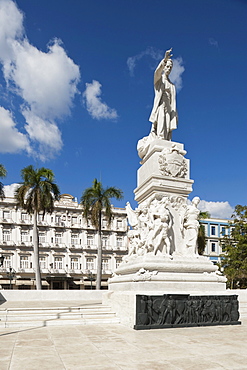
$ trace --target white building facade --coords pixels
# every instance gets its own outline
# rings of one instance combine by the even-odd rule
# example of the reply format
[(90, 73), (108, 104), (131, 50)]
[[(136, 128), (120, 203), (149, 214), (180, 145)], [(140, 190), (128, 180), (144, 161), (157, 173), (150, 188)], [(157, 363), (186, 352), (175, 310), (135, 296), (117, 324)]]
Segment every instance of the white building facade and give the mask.
[[(82, 215), (82, 207), (70, 194), (62, 194), (59, 202), (55, 202), (55, 209), (52, 214), (38, 215), (40, 254), (40, 264), (42, 276), (42, 289), (90, 289), (95, 287), (95, 283), (97, 263), (97, 233), (90, 223), (88, 224)], [(33, 217), (21, 209), (17, 209), (15, 198), (7, 197), (0, 202), (0, 255), (4, 256), (3, 265), (0, 269), (0, 289), (36, 289), (35, 280), (33, 246)], [(103, 217), (102, 226), (103, 257), (102, 262), (102, 288), (107, 288), (107, 280), (120, 264), (123, 256), (127, 254), (127, 218), (125, 209), (113, 207), (113, 219), (109, 228), (106, 221)]]

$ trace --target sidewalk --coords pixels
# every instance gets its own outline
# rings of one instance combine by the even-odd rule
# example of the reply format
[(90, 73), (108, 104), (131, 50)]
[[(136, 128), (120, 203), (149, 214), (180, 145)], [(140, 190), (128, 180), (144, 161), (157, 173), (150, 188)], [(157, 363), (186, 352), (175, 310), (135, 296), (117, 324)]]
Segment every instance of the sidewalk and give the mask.
[(120, 325), (97, 325), (68, 326), (14, 329), (0, 329), (0, 370), (29, 370), (96, 369), (161, 370), (169, 370), (186, 369), (190, 370), (247, 369), (247, 322), (241, 325), (230, 326), (166, 329), (143, 331), (136, 331)]

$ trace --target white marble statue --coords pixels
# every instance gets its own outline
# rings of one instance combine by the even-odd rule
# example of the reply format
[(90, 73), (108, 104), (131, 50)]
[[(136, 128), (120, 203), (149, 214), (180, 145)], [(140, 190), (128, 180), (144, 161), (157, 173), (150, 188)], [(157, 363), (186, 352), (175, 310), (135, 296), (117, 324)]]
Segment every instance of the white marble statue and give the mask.
[(133, 255), (134, 254), (142, 254), (140, 251), (143, 245), (143, 243), (140, 239), (140, 234), (138, 230), (129, 230), (128, 234), (129, 242), (129, 251), (127, 256), (122, 259), (124, 260), (129, 258), (126, 257), (129, 257)]
[(186, 208), (185, 212), (181, 219), (181, 224), (182, 232), (184, 236), (184, 239), (186, 247), (186, 254), (192, 254), (190, 255), (198, 254), (197, 245), (197, 238), (198, 234), (199, 224), (198, 218), (200, 213), (199, 209), (197, 207), (200, 201), (200, 197), (194, 197), (190, 205), (187, 205)]
[(152, 227), (152, 222), (150, 216), (148, 205), (145, 202), (141, 205), (139, 205), (138, 210), (139, 215), (138, 216), (138, 220), (139, 230), (141, 230), (141, 239), (144, 243), (145, 245), (147, 238), (147, 236), (151, 227)]
[(137, 212), (133, 210), (129, 202), (127, 202), (126, 205), (126, 210), (128, 221), (130, 225), (133, 229), (137, 229), (138, 227), (138, 219)]
[(176, 99), (176, 91), (174, 86), (169, 79), (169, 75), (173, 67), (173, 63), (171, 59), (172, 55), (170, 50), (166, 51), (165, 56), (161, 61), (155, 71), (154, 76), (154, 85), (155, 95), (153, 107), (149, 120), (152, 124), (151, 132), (150, 135), (155, 137), (159, 139), (171, 140), (171, 135), (173, 130), (177, 128), (177, 122)]
[(147, 238), (146, 247), (148, 251), (152, 251), (155, 256), (159, 250), (163, 254), (170, 254), (170, 240), (168, 234), (168, 232), (171, 226), (171, 216), (169, 211), (166, 207), (168, 203), (168, 198), (164, 197), (159, 200), (155, 196), (150, 203), (149, 210), (150, 214), (151, 224), (150, 230)]

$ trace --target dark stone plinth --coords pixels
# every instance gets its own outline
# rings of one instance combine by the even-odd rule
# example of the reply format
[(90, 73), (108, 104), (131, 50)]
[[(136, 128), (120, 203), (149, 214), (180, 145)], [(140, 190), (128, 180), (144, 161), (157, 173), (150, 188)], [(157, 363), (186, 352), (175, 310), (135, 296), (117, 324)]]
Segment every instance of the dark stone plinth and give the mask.
[(192, 296), (188, 294), (166, 294), (159, 296), (136, 295), (136, 324), (133, 328), (138, 330), (147, 329), (154, 329), (180, 327), (211, 326), (216, 325), (237, 325), (242, 323), (238, 321), (239, 317), (239, 304), (237, 295), (218, 295), (196, 296)]

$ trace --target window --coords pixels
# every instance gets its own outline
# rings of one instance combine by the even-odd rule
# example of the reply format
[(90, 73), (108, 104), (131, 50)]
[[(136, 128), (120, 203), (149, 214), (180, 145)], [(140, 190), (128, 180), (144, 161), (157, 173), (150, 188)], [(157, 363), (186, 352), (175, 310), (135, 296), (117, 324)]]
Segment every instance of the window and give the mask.
[(20, 256), (20, 268), (23, 269), (28, 269), (29, 267), (29, 256)]
[(10, 211), (3, 211), (3, 218), (6, 219), (10, 219)]
[(77, 223), (77, 216), (72, 216), (72, 220), (71, 221), (72, 225), (78, 224)]
[(86, 258), (86, 269), (89, 270), (94, 270), (94, 259), (92, 258)]
[(11, 240), (11, 231), (8, 229), (3, 229), (3, 241), (6, 242)]
[(107, 247), (108, 245), (109, 240), (108, 237), (104, 236), (102, 238), (102, 245), (103, 247)]
[(46, 264), (47, 260), (46, 256), (41, 256), (39, 257), (40, 267), (42, 269), (46, 269), (47, 267), (47, 262)]
[(118, 258), (117, 260), (116, 258), (116, 268), (118, 268), (120, 264), (122, 261), (122, 260)]
[(55, 217), (55, 221), (56, 223), (60, 223), (61, 219), (61, 216), (60, 215), (56, 215)]
[(21, 220), (24, 221), (29, 221), (30, 219), (30, 215), (24, 212), (22, 212), (21, 215)]
[(225, 236), (226, 234), (226, 227), (223, 227), (222, 225), (221, 232), (222, 236)]
[(215, 226), (211, 226), (211, 235), (216, 235), (216, 227)]
[(44, 232), (39, 232), (39, 243), (41, 243), (41, 244), (46, 242), (46, 233)]
[(62, 242), (62, 234), (60, 233), (56, 233), (55, 236), (55, 244), (61, 244)]
[(117, 237), (117, 247), (122, 247), (123, 242), (123, 238), (121, 237)]
[(44, 219), (43, 214), (38, 214), (38, 222), (42, 222)]
[(117, 229), (123, 228), (122, 227), (122, 220), (117, 220)]
[(60, 269), (64, 268), (63, 267), (63, 258), (61, 257), (55, 257), (54, 260), (54, 268), (59, 270)]
[(88, 246), (92, 246), (94, 243), (94, 239), (93, 235), (87, 235), (87, 244)]
[(216, 243), (211, 243), (211, 250), (212, 252), (216, 252)]
[(78, 270), (79, 268), (79, 259), (75, 257), (71, 257), (71, 269), (74, 270)]
[(79, 237), (78, 234), (72, 234), (71, 237), (71, 244), (76, 245), (80, 244), (78, 242)]
[(103, 228), (106, 228), (107, 226), (107, 220), (103, 219), (102, 224)]
[(21, 231), (21, 242), (29, 242), (29, 232), (25, 231)]
[(3, 266), (4, 269), (7, 269), (11, 267), (11, 255), (5, 255)]
[(102, 270), (104, 271), (109, 270), (109, 263), (108, 259), (103, 259), (102, 262)]

